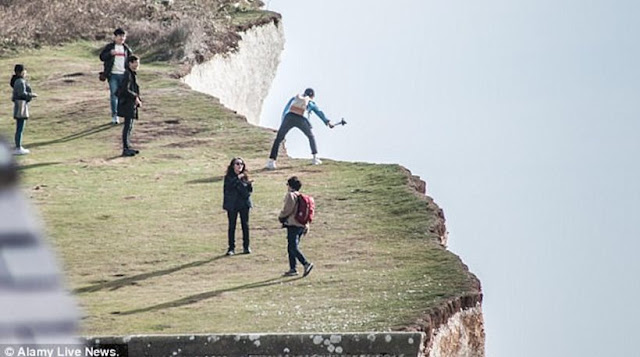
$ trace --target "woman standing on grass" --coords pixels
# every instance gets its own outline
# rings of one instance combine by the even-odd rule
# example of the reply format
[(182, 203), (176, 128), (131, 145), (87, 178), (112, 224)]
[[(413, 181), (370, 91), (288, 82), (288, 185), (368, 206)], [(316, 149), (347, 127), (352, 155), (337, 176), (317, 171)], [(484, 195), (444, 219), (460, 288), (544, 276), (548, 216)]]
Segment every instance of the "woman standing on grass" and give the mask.
[(252, 181), (249, 180), (245, 163), (242, 158), (238, 157), (232, 159), (227, 169), (224, 181), (223, 196), (223, 209), (227, 211), (228, 221), (228, 249), (226, 255), (230, 256), (235, 254), (235, 232), (238, 213), (240, 216), (243, 237), (243, 254), (250, 254), (249, 217), (249, 211), (252, 206), (251, 198), (250, 197), (253, 190), (252, 185)]
[(37, 97), (37, 94), (32, 92), (31, 88), (26, 81), (27, 71), (23, 64), (16, 64), (14, 68), (14, 74), (10, 80), (10, 84), (13, 89), (12, 101), (14, 102), (14, 111), (13, 116), (16, 121), (15, 146), (14, 155), (24, 155), (29, 153), (30, 151), (22, 147), (22, 137), (26, 121), (29, 117), (29, 103), (33, 98)]

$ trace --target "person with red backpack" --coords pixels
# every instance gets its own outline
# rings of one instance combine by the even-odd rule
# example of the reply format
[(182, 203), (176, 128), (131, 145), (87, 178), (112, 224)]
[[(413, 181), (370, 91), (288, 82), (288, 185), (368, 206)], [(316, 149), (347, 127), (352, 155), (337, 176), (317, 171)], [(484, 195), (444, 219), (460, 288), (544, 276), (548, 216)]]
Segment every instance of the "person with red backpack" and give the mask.
[(276, 169), (276, 163), (279, 147), (289, 130), (295, 127), (302, 131), (308, 139), (313, 157), (312, 162), (313, 165), (318, 165), (322, 163), (317, 156), (317, 148), (314, 135), (311, 131), (312, 127), (308, 119), (304, 116), (306, 111), (309, 118), (312, 111), (323, 121), (323, 123), (331, 128), (335, 127), (330, 120), (326, 118), (325, 114), (321, 111), (313, 100), (315, 96), (315, 91), (311, 88), (307, 88), (302, 95), (297, 95), (291, 98), (285, 107), (282, 118), (282, 122), (278, 130), (276, 138), (273, 143), (269, 159), (266, 168), (270, 170)]
[(304, 255), (300, 250), (299, 246), (301, 237), (308, 232), (309, 224), (313, 218), (313, 213), (315, 206), (311, 197), (304, 195), (299, 192), (302, 186), (302, 184), (296, 176), (291, 176), (287, 182), (288, 190), (284, 198), (284, 206), (279, 215), (279, 220), (287, 230), (289, 269), (282, 275), (287, 276), (294, 276), (299, 275), (295, 267), (298, 260), (304, 267), (303, 277), (305, 277), (310, 273), (314, 266)]

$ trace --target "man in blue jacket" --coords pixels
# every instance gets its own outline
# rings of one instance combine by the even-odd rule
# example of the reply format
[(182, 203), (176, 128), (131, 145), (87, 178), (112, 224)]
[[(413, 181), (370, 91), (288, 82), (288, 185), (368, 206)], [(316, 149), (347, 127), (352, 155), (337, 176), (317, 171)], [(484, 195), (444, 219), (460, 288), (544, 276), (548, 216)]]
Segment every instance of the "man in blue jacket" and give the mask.
[(308, 120), (304, 115), (306, 111), (309, 117), (313, 111), (323, 122), (326, 125), (333, 129), (334, 126), (313, 100), (315, 96), (313, 88), (307, 88), (302, 95), (297, 95), (290, 99), (283, 112), (283, 119), (271, 149), (270, 158), (266, 166), (267, 169), (276, 169), (276, 163), (279, 147), (289, 130), (295, 127), (302, 131), (308, 139), (313, 157), (312, 162), (313, 165), (318, 165), (322, 163), (317, 156), (317, 148), (314, 136), (312, 132), (312, 127)]

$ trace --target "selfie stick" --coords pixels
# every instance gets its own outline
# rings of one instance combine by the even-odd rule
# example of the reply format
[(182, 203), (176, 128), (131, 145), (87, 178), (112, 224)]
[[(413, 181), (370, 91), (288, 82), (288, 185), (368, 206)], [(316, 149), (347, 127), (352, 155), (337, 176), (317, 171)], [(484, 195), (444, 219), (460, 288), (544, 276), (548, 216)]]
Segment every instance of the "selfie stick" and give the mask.
[(334, 123), (334, 127), (340, 125), (342, 125), (343, 126), (347, 124), (347, 123), (344, 119), (343, 117), (339, 123), (338, 121), (335, 125)]

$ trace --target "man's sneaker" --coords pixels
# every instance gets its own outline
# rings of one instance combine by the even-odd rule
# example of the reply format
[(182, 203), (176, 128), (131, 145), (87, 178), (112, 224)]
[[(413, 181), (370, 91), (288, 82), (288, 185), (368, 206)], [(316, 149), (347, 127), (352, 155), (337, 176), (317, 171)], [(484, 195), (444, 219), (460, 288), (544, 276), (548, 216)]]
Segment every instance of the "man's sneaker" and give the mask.
[(131, 157), (136, 155), (136, 152), (134, 150), (126, 149), (122, 151), (122, 156), (127, 157)]
[(250, 248), (247, 248), (243, 249), (243, 254), (251, 254), (251, 250)]
[(318, 165), (322, 164), (322, 161), (318, 158), (313, 158), (311, 164), (314, 165)]
[(282, 275), (285, 276), (297, 276), (298, 274), (299, 273), (295, 270), (290, 270), (286, 272)]
[(304, 270), (303, 277), (306, 277), (310, 273), (314, 266), (313, 263), (310, 262), (305, 265), (304, 266)]
[(265, 167), (266, 169), (271, 170), (275, 170), (276, 168), (276, 161), (271, 159), (267, 162), (267, 163)]
[(235, 253), (233, 249), (229, 249), (226, 253), (227, 256), (231, 256), (235, 255)]
[(30, 153), (30, 150), (26, 149), (22, 147), (18, 147), (17, 149), (16, 147), (13, 153), (15, 155), (25, 155)]
[(119, 124), (119, 117), (117, 116), (113, 116), (111, 122), (113, 124)]

